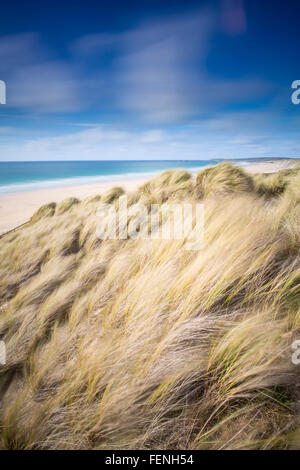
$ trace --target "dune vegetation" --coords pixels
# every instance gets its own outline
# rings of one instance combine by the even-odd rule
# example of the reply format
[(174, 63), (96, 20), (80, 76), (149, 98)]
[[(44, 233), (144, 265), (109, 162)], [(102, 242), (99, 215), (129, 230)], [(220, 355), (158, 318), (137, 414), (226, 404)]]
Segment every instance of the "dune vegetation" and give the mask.
[(117, 205), (117, 198), (125, 192), (121, 188), (114, 188), (104, 195), (81, 201), (71, 200), (39, 209), (26, 226), (0, 239), (0, 339), (5, 342), (7, 361), (0, 369), (0, 447), (4, 449), (277, 449), (300, 448), (300, 366), (292, 362), (292, 343), (300, 338), (300, 166), (271, 176), (251, 175), (227, 162), (200, 172), (195, 181), (186, 171), (177, 170), (159, 175), (127, 197), (130, 202), (152, 203), (198, 201), (204, 204), (205, 222), (204, 243), (199, 251), (184, 250), (184, 240), (99, 240), (96, 233), (99, 218), (96, 213), (100, 202), (111, 202)]
[(242, 168), (235, 166), (228, 162), (224, 162), (214, 167), (205, 169), (197, 175), (196, 184), (198, 192), (198, 196), (202, 197), (206, 197), (212, 194), (251, 192), (253, 188), (253, 181), (250, 175), (244, 172)]

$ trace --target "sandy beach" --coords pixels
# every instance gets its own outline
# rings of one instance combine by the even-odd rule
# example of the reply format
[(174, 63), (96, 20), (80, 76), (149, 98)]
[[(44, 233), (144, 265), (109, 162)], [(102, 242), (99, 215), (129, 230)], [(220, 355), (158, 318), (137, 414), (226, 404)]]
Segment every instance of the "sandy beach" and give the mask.
[[(34, 212), (42, 205), (53, 201), (58, 202), (68, 197), (75, 197), (81, 200), (90, 196), (101, 194), (113, 186), (122, 186), (126, 191), (130, 191), (134, 190), (145, 182), (148, 178), (140, 178), (138, 179), (111, 181), (78, 186), (71, 186), (54, 188), (29, 192), (5, 194), (0, 196), (0, 235), (28, 221)], [(288, 161), (271, 161), (249, 165), (242, 167), (247, 171), (251, 173), (273, 173), (291, 166)]]

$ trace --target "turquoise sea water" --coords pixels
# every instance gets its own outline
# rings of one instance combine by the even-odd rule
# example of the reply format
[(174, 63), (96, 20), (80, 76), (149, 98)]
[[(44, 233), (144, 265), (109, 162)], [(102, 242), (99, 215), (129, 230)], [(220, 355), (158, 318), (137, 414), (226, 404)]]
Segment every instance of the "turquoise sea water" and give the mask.
[(63, 161), (41, 162), (0, 162), (0, 193), (31, 191), (37, 189), (45, 189), (51, 187), (69, 186), (108, 181), (122, 180), (146, 177), (156, 174), (168, 169), (183, 168), (189, 171), (197, 171), (207, 165), (215, 165), (217, 161), (204, 160), (198, 161), (180, 161), (175, 161)]

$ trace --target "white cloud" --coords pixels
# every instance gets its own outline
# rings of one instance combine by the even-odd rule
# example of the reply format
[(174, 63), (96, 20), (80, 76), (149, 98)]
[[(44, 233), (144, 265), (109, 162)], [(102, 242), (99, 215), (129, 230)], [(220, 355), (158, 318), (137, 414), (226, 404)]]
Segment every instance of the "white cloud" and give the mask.
[(13, 74), (17, 68), (21, 68), (29, 64), (33, 64), (46, 59), (47, 51), (40, 44), (38, 33), (24, 33), (22, 34), (18, 34), (0, 37), (0, 71), (1, 75)]
[(184, 14), (170, 16), (145, 22), (127, 31), (113, 34), (99, 33), (79, 38), (71, 44), (64, 60), (57, 60), (55, 51), (50, 51), (42, 43), (38, 34), (32, 33), (0, 37), (0, 77), (7, 82), (7, 106), (19, 107), (40, 112), (74, 112), (78, 110), (121, 111), (133, 118), (146, 121), (155, 124), (179, 122), (227, 104), (239, 103), (267, 95), (271, 86), (254, 77), (247, 77), (237, 80), (220, 80), (210, 75), (206, 68), (206, 60), (209, 54), (213, 36), (217, 29), (217, 19), (216, 11), (208, 9), (202, 9)]
[[(113, 52), (109, 71), (106, 71), (105, 83), (115, 109), (121, 108), (140, 119), (153, 123), (167, 123), (178, 122), (210, 110), (217, 109), (227, 104), (242, 103), (268, 95), (272, 88), (270, 84), (256, 77), (246, 77), (235, 80), (216, 79), (207, 72), (206, 61), (209, 54), (213, 36), (217, 29), (217, 18), (215, 10), (204, 9), (177, 16), (173, 16), (145, 23), (131, 30), (116, 34), (97, 34), (85, 36), (74, 42), (71, 49), (77, 60), (101, 59), (104, 54)], [(234, 11), (240, 19), (240, 7)]]
[(280, 157), (298, 157), (300, 153), (300, 146), (298, 140), (298, 132), (289, 133), (289, 122), (287, 128), (283, 129), (280, 120), (273, 119), (273, 129), (270, 122), (265, 126), (265, 113), (254, 112), (250, 113), (237, 112), (227, 116), (217, 115), (208, 120), (203, 120), (184, 127), (174, 128), (169, 131), (157, 128), (140, 131), (129, 129), (120, 126), (94, 125), (66, 135), (46, 138), (24, 139), (20, 143), (16, 144), (5, 141), (2, 145), (1, 160), (138, 160), (187, 159), (195, 160), (219, 158)]
[(74, 74), (72, 68), (60, 62), (45, 62), (45, 63), (30, 65), (16, 70), (14, 75), (9, 84), (10, 97), (9, 104), (13, 106), (32, 108), (44, 112), (56, 112), (75, 111), (81, 108), (80, 95), (80, 87), (78, 81), (74, 78)]
[(0, 37), (0, 76), (5, 80), (7, 87), (7, 107), (18, 107), (45, 112), (57, 112), (74, 111), (82, 107), (82, 97), (80, 75), (76, 66), (64, 61), (53, 60), (52, 55), (48, 49), (43, 46), (38, 35), (34, 33), (25, 33), (23, 34)]
[(156, 130), (152, 130), (146, 131), (138, 138), (139, 142), (147, 144), (147, 143), (150, 144), (156, 143), (164, 141), (166, 135), (165, 132), (159, 129), (154, 129)]

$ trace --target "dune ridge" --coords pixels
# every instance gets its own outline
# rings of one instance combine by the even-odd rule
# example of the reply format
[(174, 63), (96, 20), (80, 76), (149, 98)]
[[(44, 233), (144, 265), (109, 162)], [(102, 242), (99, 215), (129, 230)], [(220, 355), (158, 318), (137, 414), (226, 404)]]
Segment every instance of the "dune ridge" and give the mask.
[(130, 203), (203, 202), (205, 212), (204, 246), (197, 252), (183, 250), (184, 240), (99, 240), (95, 231), (99, 220), (96, 213), (100, 201), (113, 203), (118, 210), (118, 197), (125, 192), (119, 187), (81, 201), (74, 199), (44, 206), (33, 215), (30, 224), (0, 239), (0, 337), (7, 347), (7, 364), (0, 367), (0, 448), (7, 449), (283, 449), (300, 447), (299, 403), (300, 399), (299, 367), (291, 361), (293, 341), (300, 339), (300, 165), (271, 175), (251, 174), (227, 162), (199, 172), (195, 181), (186, 171), (169, 171), (126, 193)]

